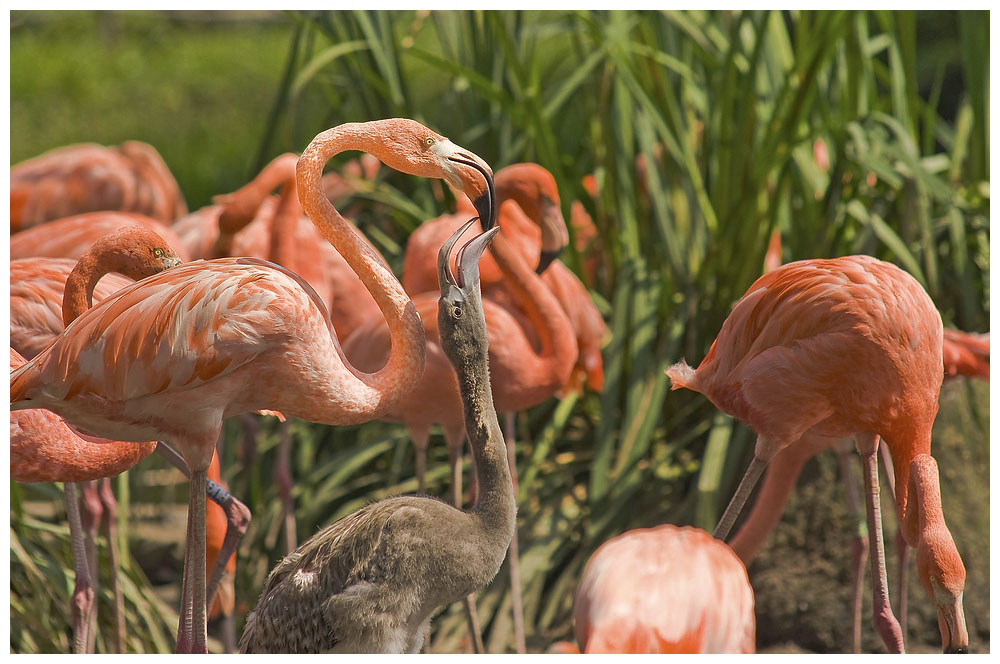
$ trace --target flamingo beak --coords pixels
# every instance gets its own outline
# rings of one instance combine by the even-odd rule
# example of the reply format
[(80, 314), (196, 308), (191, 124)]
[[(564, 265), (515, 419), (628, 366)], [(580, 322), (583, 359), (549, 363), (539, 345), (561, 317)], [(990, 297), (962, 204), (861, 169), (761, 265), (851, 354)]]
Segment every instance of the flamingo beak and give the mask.
[(967, 654), (969, 650), (969, 639), (962, 606), (962, 595), (961, 594), (952, 602), (938, 605), (938, 620), (942, 638), (943, 653), (958, 653)]
[(486, 186), (482, 193), (473, 198), (473, 204), (479, 216), (483, 229), (488, 230), (495, 226), (497, 213), (496, 206), (496, 197), (493, 176), (488, 167), (481, 163), (480, 159), (465, 153), (461, 153), (456, 156), (449, 156), (448, 159), (454, 162), (469, 166), (479, 171), (485, 180)]

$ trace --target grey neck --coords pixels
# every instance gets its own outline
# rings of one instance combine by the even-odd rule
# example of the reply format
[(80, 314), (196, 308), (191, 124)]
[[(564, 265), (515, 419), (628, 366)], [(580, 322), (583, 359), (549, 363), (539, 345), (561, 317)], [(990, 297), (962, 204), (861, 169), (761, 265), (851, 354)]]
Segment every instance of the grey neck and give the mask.
[(471, 512), (481, 518), (487, 528), (505, 532), (513, 527), (516, 508), (505, 445), (494, 406), (487, 362), (486, 343), (480, 349), (470, 349), (455, 366), (464, 410), (466, 426), (477, 468), (478, 491), (476, 502)]

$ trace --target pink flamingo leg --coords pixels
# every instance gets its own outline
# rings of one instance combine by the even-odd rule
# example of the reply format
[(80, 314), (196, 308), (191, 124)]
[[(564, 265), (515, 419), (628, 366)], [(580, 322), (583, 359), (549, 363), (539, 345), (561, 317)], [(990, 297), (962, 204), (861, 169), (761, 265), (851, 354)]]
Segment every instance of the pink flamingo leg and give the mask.
[(415, 471), (417, 482), (417, 492), (420, 494), (426, 494), (426, 473), (427, 451), (430, 434), (429, 427), (411, 425), (406, 428), (414, 448), (415, 456)]
[(871, 572), (873, 587), (873, 624), (891, 653), (904, 653), (902, 632), (899, 624), (892, 612), (889, 600), (880, 507), (877, 451), (879, 439), (878, 435), (857, 435), (856, 440), (857, 449), (864, 465), (864, 476), (867, 506), (867, 515), (871, 555)]
[[(227, 517), (227, 528), (223, 543), (212, 570), (208, 577), (206, 594), (208, 607), (213, 602), (228, 560), (246, 532), (252, 519), (250, 510), (221, 486), (206, 478), (206, 497), (222, 507)], [(157, 442), (156, 452), (168, 461), (190, 479), (190, 472), (180, 454), (164, 443)]]
[[(907, 626), (907, 574), (911, 547), (906, 542), (903, 537), (901, 529), (897, 520), (896, 533), (898, 599), (898, 614), (904, 645), (906, 640)], [(883, 440), (878, 448), (885, 469), (888, 487), (894, 504), (896, 498), (894, 469), (890, 452), (887, 446)]]
[(117, 531), (117, 503), (111, 488), (110, 478), (102, 478), (99, 482), (99, 496), (103, 507), (102, 526), (108, 545), (108, 555), (110, 570), (110, 583), (114, 604), (113, 618), (115, 626), (114, 636), (111, 647), (111, 653), (123, 653), (125, 649), (125, 630), (124, 599), (118, 576), (121, 560), (118, 544)]
[(177, 644), (177, 652), (207, 653), (206, 567), (206, 519), (205, 510), (207, 470), (191, 471), (189, 486), (188, 538), (186, 550), (183, 585), (187, 596), (182, 598), (181, 634)]
[(87, 652), (92, 612), (95, 604), (95, 594), (91, 579), (90, 569), (86, 554), (82, 522), (76, 484), (67, 482), (63, 485), (70, 532), (71, 544), (75, 567), (75, 584), (71, 602), (74, 639), (73, 650), (74, 654), (83, 654)]
[(99, 581), (99, 555), (97, 543), (97, 536), (103, 513), (103, 505), (98, 494), (96, 480), (79, 483), (82, 498), (81, 507), (81, 514), (86, 554), (94, 596), (94, 603), (90, 614), (87, 648), (86, 652), (92, 653), (95, 649), (98, 615)]
[[(511, 587), (512, 591), (512, 606), (514, 625), (515, 646), (517, 654), (526, 654), (526, 648), (519, 568), (519, 552), (517, 530), (516, 526), (508, 551), (508, 557)], [(516, 413), (510, 412), (505, 414), (504, 438), (507, 450), (507, 456), (516, 499), (518, 489), (515, 453), (515, 447)]]
[(850, 449), (839, 445), (836, 450), (840, 464), (849, 513), (855, 518), (857, 525), (857, 531), (851, 543), (851, 556), (853, 576), (852, 607), (852, 638), (851, 645), (853, 653), (860, 653), (861, 645), (861, 627), (862, 599), (865, 562), (868, 556), (869, 550), (867, 522), (862, 510), (855, 480), (851, 473), (850, 459), (851, 455)]

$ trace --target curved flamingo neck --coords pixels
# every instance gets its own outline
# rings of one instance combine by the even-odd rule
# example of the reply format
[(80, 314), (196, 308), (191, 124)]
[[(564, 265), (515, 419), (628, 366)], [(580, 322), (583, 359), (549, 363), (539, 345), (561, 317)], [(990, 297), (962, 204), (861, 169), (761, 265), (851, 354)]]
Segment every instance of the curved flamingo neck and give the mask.
[(365, 285), (385, 318), (389, 328), (391, 348), (388, 361), (382, 369), (372, 374), (354, 373), (379, 394), (380, 398), (373, 415), (384, 412), (410, 391), (423, 373), (426, 347), (424, 329), (414, 305), (396, 278), (374, 250), (364, 242), (323, 193), (321, 182), (323, 168), (330, 158), (346, 150), (363, 150), (392, 165), (400, 159), (388, 159), (393, 146), (386, 138), (356, 123), (335, 127), (316, 136), (299, 158), (296, 168), (296, 177), (299, 202), (322, 236), (333, 245)]
[(257, 211), (269, 193), (284, 183), (294, 179), (297, 156), (292, 153), (286, 153), (270, 161), (254, 179), (234, 192), (225, 196), (220, 204), (222, 208), (218, 222), (221, 236), (230, 236), (238, 232), (254, 219)]
[[(541, 279), (528, 265), (502, 232), (494, 238), (490, 248), (493, 257), (506, 279), (505, 284), (517, 305), (523, 310), (537, 333), (541, 348), (539, 353), (532, 358), (525, 358), (525, 368), (534, 371), (545, 381), (556, 377), (560, 386), (567, 380), (578, 355), (575, 333), (569, 320), (558, 301)], [(501, 211), (501, 217), (505, 213), (517, 214), (506, 204)]]
[(283, 186), (279, 200), (275, 208), (270, 228), (270, 245), (269, 254), (271, 261), (297, 272), (301, 272), (297, 263), (297, 257), (295, 237), (302, 209), (299, 203), (294, 179), (290, 178)]

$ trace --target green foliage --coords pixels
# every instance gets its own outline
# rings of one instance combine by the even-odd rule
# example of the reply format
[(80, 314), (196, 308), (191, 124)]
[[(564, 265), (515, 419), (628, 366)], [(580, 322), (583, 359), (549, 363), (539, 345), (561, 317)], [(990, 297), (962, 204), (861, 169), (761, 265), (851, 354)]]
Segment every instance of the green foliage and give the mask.
[[(56, 75), (33, 81), (22, 63), (42, 58), (46, 35), (12, 33), (12, 158), (19, 159), (71, 140), (149, 139), (163, 152), (192, 202), (237, 187), (251, 170), (282, 151), (301, 150), (320, 129), (344, 122), (401, 115), (418, 119), (487, 159), (495, 169), (517, 161), (536, 161), (556, 175), (567, 220), (573, 200), (580, 200), (598, 227), (600, 268), (593, 291), (613, 333), (604, 351), (605, 390), (543, 404), (518, 417), (519, 531), (529, 650), (569, 636), (570, 608), (582, 566), (598, 544), (626, 529), (669, 521), (712, 527), (753, 452), (753, 433), (719, 413), (699, 394), (669, 391), (664, 369), (682, 357), (695, 364), (704, 356), (732, 305), (759, 275), (771, 230), (781, 231), (784, 261), (864, 252), (898, 263), (922, 281), (948, 324), (974, 331), (988, 328), (989, 216), (987, 19), (978, 13), (848, 12), (338, 11), (287, 15), (287, 22), (246, 27), (260, 36), (250, 50), (243, 31), (204, 30), (175, 45), (184, 54), (175, 83), (125, 67), (101, 84), (102, 95), (122, 103), (137, 90), (167, 105), (168, 119), (140, 124), (122, 112), (121, 128), (164, 133), (82, 137), (68, 131), (37, 137), (49, 117), (28, 103), (36, 96), (57, 104), (79, 86), (73, 49), (101, 43), (87, 30), (57, 58)], [(415, 490), (412, 451), (400, 426), (380, 423), (332, 429), (294, 422), (293, 470), (300, 539), (370, 500)], [(239, 452), (239, 426), (229, 424), (222, 467), (234, 490), (254, 511), (254, 522), (241, 549), (237, 580), (239, 621), (255, 602), (266, 573), (281, 556), (279, 502), (270, 477), (277, 435), (272, 422), (264, 423), (255, 462)], [(388, 216), (361, 225), (397, 268), (407, 235), (418, 223), (443, 211), (432, 183), (386, 172), (362, 198), (382, 203)], [(513, 648), (506, 567), (478, 602), (491, 653)], [(466, 627), (459, 607), (451, 607), (434, 621), (432, 651), (460, 650)], [(430, 451), (428, 493), (448, 496), (445, 449), (435, 437)], [(122, 40), (107, 64), (130, 53), (140, 69), (157, 61), (147, 48)], [(203, 64), (238, 50), (237, 77)], [(205, 106), (204, 118), (194, 123), (185, 111), (191, 97)], [(596, 177), (598, 197), (588, 196), (581, 179)], [(582, 256), (571, 246), (565, 261), (579, 271)], [(155, 34), (164, 22), (149, 19), (144, 29)], [(60, 119), (69, 128), (83, 107)], [(97, 106), (105, 116), (121, 106)]]

